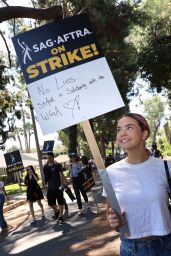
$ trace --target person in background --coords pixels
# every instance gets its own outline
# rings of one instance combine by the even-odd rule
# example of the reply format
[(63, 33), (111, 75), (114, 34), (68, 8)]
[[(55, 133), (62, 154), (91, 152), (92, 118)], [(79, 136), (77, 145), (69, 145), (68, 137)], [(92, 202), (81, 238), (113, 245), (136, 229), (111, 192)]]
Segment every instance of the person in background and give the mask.
[(157, 147), (157, 145), (155, 141), (152, 145), (151, 151), (151, 155), (152, 155), (157, 158), (162, 158), (163, 160), (163, 156), (160, 151)]
[[(65, 213), (68, 214), (69, 212), (68, 204), (67, 204), (64, 194), (63, 195), (63, 204), (65, 209)], [(63, 175), (63, 182), (64, 186), (63, 190), (64, 192), (67, 188), (67, 180), (65, 176), (64, 175), (64, 174)], [(65, 170), (66, 170), (65, 166), (63, 167), (61, 163), (63, 173), (64, 173)]]
[(6, 199), (8, 200), (9, 199), (5, 189), (4, 182), (0, 181), (0, 226), (1, 230), (0, 234), (2, 234), (6, 232), (7, 230), (8, 232), (8, 226), (3, 214), (3, 208), (5, 200)]
[[(149, 125), (142, 115), (133, 113), (129, 113), (119, 119), (117, 125), (117, 142), (123, 149), (127, 151), (127, 157), (109, 166), (107, 170), (112, 186), (114, 190), (121, 209), (121, 215), (112, 209), (109, 202), (107, 202), (107, 219), (110, 224), (116, 231), (127, 222), (129, 230), (129, 234), (127, 237), (121, 236), (120, 256), (167, 256), (171, 255), (171, 218), (168, 207), (168, 184), (163, 160), (150, 155), (148, 150), (146, 150), (145, 143), (150, 134)], [(171, 174), (171, 162), (168, 162), (169, 170)], [(102, 194), (106, 196), (105, 189)]]
[(82, 166), (82, 170), (84, 169), (88, 170), (88, 173), (89, 171), (92, 176), (92, 166), (90, 162), (89, 162), (87, 157), (86, 156), (82, 156), (81, 158)]
[(117, 162), (121, 160), (122, 159), (121, 155), (120, 150), (116, 149), (115, 154), (115, 159), (114, 157), (115, 161), (116, 162)]
[[(86, 193), (82, 185), (82, 183), (79, 177), (79, 172), (81, 172), (82, 166), (83, 166), (81, 162), (78, 160), (80, 160), (77, 154), (73, 153), (68, 156), (70, 156), (71, 166), (70, 173), (72, 180), (73, 187), (75, 194), (77, 202), (78, 207), (79, 209), (78, 216), (79, 216), (85, 213), (85, 209), (86, 209), (88, 208), (88, 198)], [(83, 197), (85, 202), (85, 208), (84, 210), (82, 207), (81, 195), (81, 193)]]
[[(63, 174), (62, 165), (54, 161), (54, 156), (53, 152), (51, 152), (47, 154), (48, 158), (47, 157), (47, 162), (44, 166), (43, 171), (45, 177), (45, 181), (48, 185), (47, 196), (48, 204), (54, 211), (54, 216), (52, 217), (55, 221), (57, 218), (62, 225), (63, 221), (63, 210), (64, 200), (63, 196), (64, 182), (64, 178)], [(59, 211), (55, 201), (57, 200), (59, 208)]]
[(27, 173), (25, 178), (24, 183), (27, 187), (27, 192), (26, 190), (27, 196), (27, 200), (29, 205), (30, 211), (32, 217), (32, 221), (31, 224), (35, 224), (36, 221), (34, 212), (33, 203), (36, 202), (37, 202), (41, 209), (42, 217), (43, 219), (44, 215), (44, 212), (43, 205), (41, 201), (44, 197), (41, 189), (38, 183), (38, 179), (39, 179), (37, 174), (35, 171), (34, 167), (32, 165), (28, 165), (26, 169)]
[(111, 154), (109, 155), (105, 158), (105, 167), (107, 167), (115, 162), (114, 158)]
[(97, 167), (95, 162), (93, 158), (90, 158), (89, 160), (89, 164), (90, 163), (92, 168), (92, 172), (94, 179), (98, 178), (99, 177)]

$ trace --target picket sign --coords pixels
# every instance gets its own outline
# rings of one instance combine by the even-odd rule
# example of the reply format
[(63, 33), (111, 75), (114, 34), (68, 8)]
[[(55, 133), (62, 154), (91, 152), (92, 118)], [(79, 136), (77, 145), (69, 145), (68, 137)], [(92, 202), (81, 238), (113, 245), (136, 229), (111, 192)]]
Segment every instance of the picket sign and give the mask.
[[(121, 210), (115, 194), (113, 189), (107, 172), (102, 158), (96, 141), (93, 133), (92, 129), (88, 120), (86, 120), (81, 122), (82, 127), (86, 137), (90, 150), (95, 161), (96, 165), (98, 169), (99, 174), (102, 181), (103, 186), (107, 195), (109, 203), (112, 208), (113, 209), (119, 213), (121, 213)], [(124, 226), (120, 227), (119, 232), (120, 230), (121, 235), (125, 236), (129, 236), (129, 231), (128, 226), (126, 223)]]

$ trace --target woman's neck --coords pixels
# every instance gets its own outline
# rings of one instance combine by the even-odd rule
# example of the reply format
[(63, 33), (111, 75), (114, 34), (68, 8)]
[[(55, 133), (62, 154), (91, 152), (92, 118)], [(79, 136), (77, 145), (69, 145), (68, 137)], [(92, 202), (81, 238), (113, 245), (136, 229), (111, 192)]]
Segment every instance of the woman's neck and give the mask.
[(33, 175), (31, 174), (29, 174), (29, 179), (31, 179)]
[(131, 164), (139, 164), (145, 162), (150, 156), (149, 152), (144, 148), (144, 150), (137, 151), (139, 150), (128, 152), (128, 155), (125, 160), (127, 160), (125, 161)]

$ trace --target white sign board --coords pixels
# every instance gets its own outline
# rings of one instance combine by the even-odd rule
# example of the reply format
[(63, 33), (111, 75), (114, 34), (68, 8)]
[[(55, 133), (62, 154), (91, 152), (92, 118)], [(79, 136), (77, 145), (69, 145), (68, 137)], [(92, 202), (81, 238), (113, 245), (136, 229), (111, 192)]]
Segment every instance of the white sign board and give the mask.
[(78, 66), (40, 80), (29, 85), (29, 90), (41, 128), (44, 134), (46, 134), (63, 129), (84, 120), (90, 119), (113, 110), (124, 106), (123, 102), (110, 70), (105, 58), (102, 58), (97, 60), (83, 64)]

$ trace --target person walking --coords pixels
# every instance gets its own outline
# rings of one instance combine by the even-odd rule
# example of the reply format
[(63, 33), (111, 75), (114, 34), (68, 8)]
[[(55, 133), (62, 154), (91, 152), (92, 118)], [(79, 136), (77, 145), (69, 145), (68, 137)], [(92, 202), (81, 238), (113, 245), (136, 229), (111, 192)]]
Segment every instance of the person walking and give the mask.
[(109, 155), (105, 158), (105, 167), (107, 167), (115, 162), (114, 158), (111, 154)]
[(97, 179), (99, 176), (96, 164), (93, 158), (90, 158), (89, 161), (90, 164), (92, 169), (92, 172), (94, 179)]
[(39, 178), (36, 172), (35, 171), (34, 167), (32, 165), (28, 165), (26, 169), (27, 173), (25, 178), (24, 183), (27, 187), (27, 192), (26, 190), (27, 196), (27, 200), (29, 205), (30, 211), (32, 217), (32, 221), (31, 224), (35, 224), (36, 221), (35, 216), (33, 205), (34, 202), (37, 202), (41, 209), (42, 217), (43, 219), (44, 215), (44, 212), (43, 205), (41, 201), (44, 197), (41, 189), (38, 183), (38, 180)]
[(9, 199), (5, 189), (4, 182), (0, 181), (0, 226), (1, 230), (0, 234), (2, 234), (6, 232), (7, 230), (8, 232), (8, 226), (3, 214), (3, 208), (5, 200), (6, 197), (7, 201)]
[[(77, 203), (79, 209), (78, 216), (79, 216), (85, 213), (85, 211), (89, 206), (88, 205), (88, 198), (86, 193), (82, 185), (81, 179), (79, 178), (79, 174), (81, 171), (83, 166), (79, 160), (79, 158), (75, 153), (71, 153), (73, 154), (70, 154), (71, 167), (70, 171), (70, 175), (71, 175), (74, 192), (76, 197)], [(85, 209), (83, 207), (82, 209), (81, 193), (83, 197), (85, 202)]]
[[(54, 214), (53, 218), (54, 220), (58, 219), (61, 224), (63, 223), (63, 210), (64, 200), (63, 196), (64, 182), (64, 178), (63, 174), (62, 165), (54, 161), (54, 153), (52, 152), (50, 152), (46, 155), (48, 156), (47, 161), (48, 162), (44, 165), (43, 172), (45, 177), (45, 181), (48, 185), (47, 195), (48, 205), (54, 210)], [(57, 200), (59, 208), (59, 210), (56, 204), (56, 200)]]
[[(148, 124), (144, 117), (138, 114), (133, 113), (129, 113), (119, 119), (117, 125), (117, 142), (127, 153), (127, 157), (118, 162), (115, 163), (108, 167), (107, 170), (111, 183), (121, 208), (121, 214), (118, 213), (111, 208), (109, 203), (107, 203), (107, 219), (111, 226), (117, 231), (124, 223), (123, 215), (125, 217), (129, 230), (129, 237), (121, 237), (120, 256), (167, 256), (171, 255), (171, 218), (168, 207), (168, 184), (163, 160), (150, 155), (149, 150), (146, 150), (145, 143), (150, 134), (150, 129)], [(171, 174), (171, 162), (168, 162), (169, 170)], [(106, 196), (105, 189), (102, 194)]]
[(163, 156), (159, 149), (158, 150), (157, 145), (155, 141), (152, 145), (151, 151), (151, 155), (152, 155), (157, 158), (162, 158), (163, 160)]

